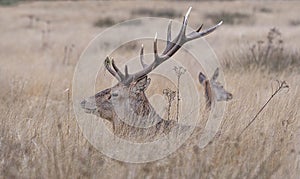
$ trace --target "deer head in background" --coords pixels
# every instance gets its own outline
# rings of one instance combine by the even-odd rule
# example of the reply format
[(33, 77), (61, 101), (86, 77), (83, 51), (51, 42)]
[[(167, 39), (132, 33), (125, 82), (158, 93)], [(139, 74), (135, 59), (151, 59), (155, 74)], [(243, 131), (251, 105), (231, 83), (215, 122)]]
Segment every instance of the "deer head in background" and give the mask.
[(217, 81), (217, 79), (219, 75), (219, 68), (217, 68), (214, 73), (211, 79), (209, 80), (201, 71), (199, 74), (198, 79), (199, 77), (199, 81), (203, 86), (205, 91), (206, 105), (209, 110), (215, 101), (227, 101), (232, 99), (233, 95), (225, 90), (223, 86), (220, 82)]

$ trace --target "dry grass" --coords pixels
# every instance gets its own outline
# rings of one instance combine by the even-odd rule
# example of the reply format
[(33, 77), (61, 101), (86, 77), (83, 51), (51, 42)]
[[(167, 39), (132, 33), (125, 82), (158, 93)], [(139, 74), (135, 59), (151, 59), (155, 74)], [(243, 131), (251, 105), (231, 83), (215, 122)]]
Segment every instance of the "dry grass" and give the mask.
[(111, 26), (117, 24), (117, 22), (116, 22), (112, 19), (108, 17), (103, 19), (98, 19), (94, 24), (94, 26), (99, 27), (106, 27)]
[(206, 18), (212, 21), (213, 24), (217, 24), (220, 20), (221, 19), (223, 20), (225, 24), (233, 25), (242, 24), (249, 24), (249, 22), (253, 23), (249, 14), (246, 14), (238, 12), (233, 12), (235, 13), (229, 12), (223, 12), (219, 13), (211, 13), (206, 15)]
[(19, 2), (19, 0), (0, 0), (0, 5), (5, 6), (13, 5)]
[[(244, 2), (192, 2), (188, 3), (180, 2), (158, 2), (154, 4), (149, 2), (34, 2), (8, 7), (0, 7), (0, 32), (1, 36), (0, 47), (0, 103), (0, 178), (103, 178), (240, 178), (297, 178), (300, 174), (300, 145), (299, 141), (300, 133), (299, 110), (300, 106), (299, 73), (284, 70), (271, 73), (255, 68), (244, 71), (240, 69), (226, 70), (226, 88), (234, 94), (234, 99), (228, 103), (221, 129), (212, 143), (202, 150), (189, 143), (182, 147), (176, 152), (162, 160), (144, 164), (130, 164), (113, 160), (97, 151), (82, 135), (72, 112), (72, 102), (69, 97), (73, 92), (64, 90), (70, 88), (74, 68), (80, 53), (91, 39), (103, 29), (93, 27), (93, 23), (101, 16), (106, 17), (112, 16), (120, 20), (131, 17), (133, 10), (140, 8), (159, 8), (167, 6), (174, 9), (178, 12), (185, 12), (188, 6), (194, 6), (190, 24), (193, 28), (198, 21), (205, 22), (205, 14), (210, 13), (216, 13), (225, 7), (233, 14), (237, 8), (249, 10), (261, 7), (268, 7), (268, 13), (258, 12), (252, 15), (255, 20), (253, 26), (241, 25), (230, 26), (226, 24), (217, 32), (207, 38), (211, 45), (221, 57), (228, 51), (238, 50), (239, 46), (262, 37), (274, 26), (280, 29), (287, 48), (299, 46), (299, 26), (290, 29), (290, 17), (299, 13), (299, 2), (274, 3), (267, 5), (258, 2), (254, 3)], [(288, 92), (283, 91), (273, 99), (257, 119), (243, 134), (239, 140), (235, 139), (253, 117), (275, 89), (276, 79), (287, 81), (290, 87)], [(43, 49), (42, 32), (45, 20), (51, 20), (51, 34), (47, 42), (48, 46)], [(28, 27), (30, 13), (42, 20)], [(65, 63), (65, 47), (71, 46), (73, 50), (68, 57), (68, 63)], [(238, 62), (240, 59), (230, 59)]]
[[(247, 47), (241, 48), (240, 51), (233, 52), (224, 57), (224, 61), (223, 65), (230, 69), (237, 69), (250, 70), (253, 68), (258, 69), (265, 70), (269, 72), (281, 72), (289, 70), (290, 71), (295, 71), (299, 72), (300, 62), (300, 53), (299, 49), (294, 49), (286, 48), (284, 40), (282, 39), (282, 35), (280, 31), (275, 28), (271, 28), (266, 37), (258, 40), (253, 43)], [(239, 60), (238, 64), (236, 59)]]
[(140, 8), (141, 9), (134, 10), (131, 12), (133, 16), (137, 16), (154, 17), (161, 17), (173, 19), (175, 18), (182, 17), (182, 13), (176, 11), (176, 10), (168, 8), (155, 10), (154, 9)]

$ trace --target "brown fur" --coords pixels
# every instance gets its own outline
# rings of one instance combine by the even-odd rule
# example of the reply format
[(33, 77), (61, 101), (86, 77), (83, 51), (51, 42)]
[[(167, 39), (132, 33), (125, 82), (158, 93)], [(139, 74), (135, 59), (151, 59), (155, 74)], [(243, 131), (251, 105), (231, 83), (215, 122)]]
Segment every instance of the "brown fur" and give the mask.
[(205, 96), (206, 100), (206, 105), (207, 109), (210, 109), (212, 104), (213, 98), (212, 100), (213, 96), (212, 90), (210, 85), (209, 80), (206, 80), (204, 83)]

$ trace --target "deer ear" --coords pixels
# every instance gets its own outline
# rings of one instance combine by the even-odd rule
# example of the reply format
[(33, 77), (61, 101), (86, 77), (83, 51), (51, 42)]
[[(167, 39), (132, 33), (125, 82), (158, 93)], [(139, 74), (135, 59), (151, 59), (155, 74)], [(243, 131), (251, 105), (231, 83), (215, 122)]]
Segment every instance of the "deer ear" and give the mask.
[(150, 78), (146, 77), (144, 78), (138, 82), (138, 86), (142, 87), (143, 90), (146, 90), (150, 84), (151, 80)]
[(212, 81), (215, 81), (219, 75), (219, 68), (216, 68), (216, 69), (212, 77)]
[(199, 78), (199, 82), (203, 85), (204, 81), (207, 79), (205, 75), (201, 72), (200, 71), (198, 78)]
[(135, 85), (138, 90), (142, 90), (142, 91), (146, 90), (149, 85), (151, 81), (151, 79), (146, 77), (142, 78), (141, 80), (137, 81), (136, 85)]
[(147, 78), (147, 82), (145, 86), (145, 89), (147, 89), (150, 84), (151, 80), (151, 78)]

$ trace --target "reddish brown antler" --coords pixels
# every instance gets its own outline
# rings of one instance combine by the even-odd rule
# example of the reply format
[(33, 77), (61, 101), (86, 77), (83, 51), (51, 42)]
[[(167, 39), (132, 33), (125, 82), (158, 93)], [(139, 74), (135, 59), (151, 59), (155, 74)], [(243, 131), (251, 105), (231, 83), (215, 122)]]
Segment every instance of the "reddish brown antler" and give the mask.
[[(191, 10), (191, 6), (184, 17), (182, 25), (179, 34), (175, 37), (173, 41), (171, 41), (171, 28), (172, 22), (169, 23), (167, 33), (167, 44), (165, 49), (161, 55), (158, 54), (157, 43), (157, 34), (155, 35), (154, 42), (154, 60), (150, 65), (146, 65), (143, 60), (143, 46), (142, 46), (140, 54), (140, 60), (143, 67), (143, 70), (140, 71), (133, 74), (129, 74), (128, 72), (128, 68), (125, 64), (125, 75), (118, 69), (113, 60), (112, 59), (110, 64), (110, 62), (109, 58), (106, 58), (105, 62), (105, 66), (110, 73), (115, 77), (119, 80), (118, 81), (126, 85), (130, 84), (133, 81), (135, 81), (142, 78), (148, 74), (158, 66), (167, 60), (175, 54), (182, 46), (184, 44), (189, 41), (200, 38), (212, 32), (219, 27), (222, 23), (222, 21), (216, 25), (202, 32), (200, 32), (201, 29), (203, 25), (200, 26), (197, 30), (192, 32), (187, 35), (186, 34), (186, 30), (188, 19)], [(113, 67), (113, 69), (111, 69), (110, 65), (111, 63)]]

